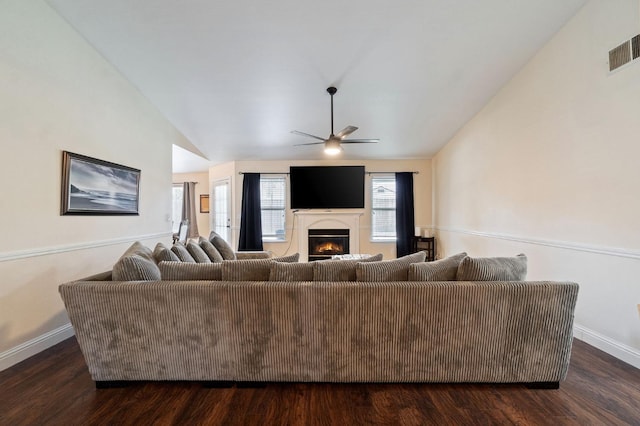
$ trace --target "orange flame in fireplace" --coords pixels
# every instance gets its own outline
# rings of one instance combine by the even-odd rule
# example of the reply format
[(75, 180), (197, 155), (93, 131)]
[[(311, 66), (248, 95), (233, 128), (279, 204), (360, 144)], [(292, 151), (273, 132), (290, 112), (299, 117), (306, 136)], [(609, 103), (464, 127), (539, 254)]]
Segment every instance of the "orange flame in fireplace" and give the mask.
[(342, 253), (343, 250), (342, 245), (333, 243), (334, 242), (327, 242), (317, 247), (317, 253)]

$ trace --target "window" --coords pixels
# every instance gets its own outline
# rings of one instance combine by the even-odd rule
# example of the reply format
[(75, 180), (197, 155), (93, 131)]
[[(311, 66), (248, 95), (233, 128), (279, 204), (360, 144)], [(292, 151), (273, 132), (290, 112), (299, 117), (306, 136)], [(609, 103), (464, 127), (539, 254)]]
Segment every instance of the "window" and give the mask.
[(260, 184), (261, 211), (262, 231), (262, 236), (264, 241), (285, 241), (285, 206), (286, 202), (285, 177), (260, 177)]
[(183, 184), (174, 184), (172, 190), (172, 232), (177, 234), (180, 223), (182, 219), (183, 195)]
[(396, 237), (396, 184), (394, 175), (380, 175), (372, 178), (372, 210), (371, 208), (372, 216), (371, 220), (372, 226), (372, 230), (371, 239), (381, 241), (395, 241)]

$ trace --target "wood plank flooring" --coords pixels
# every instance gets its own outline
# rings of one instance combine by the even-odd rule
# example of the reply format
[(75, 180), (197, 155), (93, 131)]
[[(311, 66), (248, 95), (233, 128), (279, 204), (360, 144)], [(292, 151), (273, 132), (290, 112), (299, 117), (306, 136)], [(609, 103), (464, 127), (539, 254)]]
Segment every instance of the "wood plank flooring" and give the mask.
[(270, 384), (263, 388), (247, 388), (208, 389), (197, 383), (181, 382), (165, 383), (138, 383), (125, 388), (96, 390), (88, 372), (75, 338), (71, 338), (11, 368), (0, 373), (0, 425), (295, 425), (634, 425), (640, 425), (640, 371), (580, 341), (575, 341), (567, 380), (562, 382), (559, 390), (531, 390), (519, 385), (419, 384)]

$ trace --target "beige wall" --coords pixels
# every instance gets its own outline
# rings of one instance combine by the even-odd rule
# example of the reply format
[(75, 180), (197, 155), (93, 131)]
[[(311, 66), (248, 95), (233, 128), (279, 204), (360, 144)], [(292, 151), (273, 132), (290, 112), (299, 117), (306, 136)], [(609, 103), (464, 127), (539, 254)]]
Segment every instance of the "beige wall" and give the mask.
[[(212, 167), (209, 174), (210, 181), (228, 177), (232, 180), (232, 195), (233, 211), (232, 222), (233, 246), (237, 247), (239, 232), (242, 192), (242, 176), (238, 173), (245, 172), (281, 172), (288, 173), (290, 166), (331, 165), (364, 165), (367, 171), (397, 172), (404, 171), (415, 171), (420, 172), (414, 176), (415, 218), (416, 226), (428, 228), (432, 226), (431, 160), (420, 159), (418, 160), (395, 160), (377, 161), (367, 160), (351, 161), (343, 160), (321, 161), (240, 161)], [(395, 258), (395, 243), (370, 242), (370, 230), (371, 224), (370, 211), (370, 188), (371, 178), (367, 176), (365, 182), (365, 209), (356, 211), (364, 212), (360, 222), (360, 252), (365, 253), (383, 253), (385, 259)], [(292, 237), (292, 228), (294, 221), (294, 215), (290, 208), (287, 208), (286, 219), (286, 242), (264, 243), (264, 249), (273, 251), (276, 256), (299, 252), (297, 229)], [(291, 205), (287, 197), (287, 207)]]
[[(0, 5), (0, 122), (0, 140), (4, 155), (0, 176), (3, 185), (0, 221), (3, 225), (3, 235), (0, 244), (0, 370), (72, 333), (57, 288), (60, 283), (110, 269), (117, 258), (133, 240), (140, 239), (151, 245), (156, 241), (170, 242), (171, 186), (171, 144), (183, 142), (183, 137), (110, 65), (42, 1), (7, 0)], [(63, 149), (136, 168), (141, 170), (139, 216), (60, 216), (61, 164)]]
[(596, 0), (588, 3), (434, 158), (434, 221), (438, 229), (441, 254), (447, 255), (464, 250), (475, 256), (513, 255), (522, 251), (529, 256), (529, 279), (573, 280), (581, 285), (576, 317), (576, 336), (640, 367), (640, 321), (636, 306), (640, 301), (640, 200), (638, 188), (640, 181), (640, 60), (612, 73), (608, 73), (608, 51), (640, 31), (640, 14), (637, 0)]
[(209, 176), (208, 172), (202, 172), (200, 173), (173, 173), (173, 183), (196, 182), (195, 191), (195, 205), (198, 229), (199, 235), (208, 237), (210, 230), (210, 222), (209, 213), (200, 213), (200, 195), (207, 195), (210, 193), (209, 184)]

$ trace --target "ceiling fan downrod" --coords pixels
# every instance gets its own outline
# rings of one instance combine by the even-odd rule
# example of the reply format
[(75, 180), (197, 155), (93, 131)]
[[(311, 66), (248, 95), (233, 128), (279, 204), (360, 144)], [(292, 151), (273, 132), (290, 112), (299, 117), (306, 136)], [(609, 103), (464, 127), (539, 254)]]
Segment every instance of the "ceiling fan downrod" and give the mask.
[(334, 128), (333, 107), (333, 95), (337, 92), (337, 88), (332, 86), (328, 88), (327, 87), (327, 92), (330, 94), (331, 98), (331, 131), (330, 138), (334, 138)]

